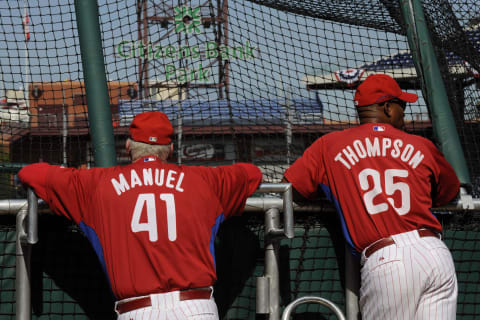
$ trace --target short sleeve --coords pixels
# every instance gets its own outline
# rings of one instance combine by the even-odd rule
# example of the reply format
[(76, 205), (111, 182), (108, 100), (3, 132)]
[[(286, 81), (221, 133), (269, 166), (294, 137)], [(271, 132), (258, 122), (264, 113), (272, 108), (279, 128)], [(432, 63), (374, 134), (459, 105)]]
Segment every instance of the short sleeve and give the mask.
[(19, 173), (20, 180), (26, 185), (32, 187), (37, 195), (47, 202), (52, 211), (57, 214), (65, 216), (79, 224), (82, 220), (90, 199), (89, 192), (94, 186), (92, 176), (93, 171), (87, 170), (80, 170), (51, 165), (44, 163), (39, 163), (24, 167)]
[(221, 166), (214, 168), (204, 168), (208, 170), (203, 171), (204, 177), (215, 193), (224, 211), (225, 218), (227, 217), (240, 214), (245, 206), (246, 199), (255, 192), (262, 180), (262, 174), (259, 168), (252, 164), (244, 163), (237, 163), (237, 164), (226, 166)]
[(321, 180), (321, 172), (323, 171), (323, 167), (321, 159), (322, 153), (323, 140), (320, 138), (315, 141), (310, 147), (306, 149), (303, 155), (299, 158), (285, 171), (284, 176), (301, 195), (307, 199), (314, 200), (317, 196), (318, 185)]

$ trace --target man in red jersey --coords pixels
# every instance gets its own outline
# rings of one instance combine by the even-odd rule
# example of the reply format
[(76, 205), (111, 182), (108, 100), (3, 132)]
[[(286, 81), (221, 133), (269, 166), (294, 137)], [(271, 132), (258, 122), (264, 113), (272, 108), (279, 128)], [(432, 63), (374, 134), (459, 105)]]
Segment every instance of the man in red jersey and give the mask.
[(211, 320), (218, 319), (217, 307), (212, 296), (212, 286), (216, 280), (214, 242), (219, 226), (225, 219), (242, 212), (247, 198), (256, 190), (262, 179), (261, 171), (252, 164), (240, 163), (228, 166), (210, 167), (180, 166), (165, 162), (173, 148), (171, 141), (173, 128), (166, 115), (160, 112), (147, 112), (136, 115), (130, 126), (130, 136), (126, 143), (126, 149), (131, 157), (132, 164), (108, 168), (74, 169), (40, 163), (28, 165), (19, 172), (19, 177), (24, 184), (33, 188), (38, 196), (45, 200), (56, 214), (65, 216), (77, 223), (91, 242), (107, 276), (113, 293), (117, 301), (115, 307), (120, 319), (194, 319)]
[(292, 183), (296, 200), (315, 199), (321, 189), (335, 206), (339, 215), (345, 239), (353, 251), (361, 255), (360, 309), (364, 319), (456, 319), (457, 283), (452, 255), (441, 239), (442, 226), (430, 210), (431, 207), (446, 204), (456, 196), (459, 190), (459, 181), (453, 169), (433, 143), (424, 138), (403, 132), (405, 103), (418, 101), (417, 95), (402, 91), (396, 81), (388, 75), (379, 74), (370, 76), (357, 88), (354, 99), (361, 125), (347, 130), (329, 133), (316, 140), (292, 166), (285, 171), (284, 179)]

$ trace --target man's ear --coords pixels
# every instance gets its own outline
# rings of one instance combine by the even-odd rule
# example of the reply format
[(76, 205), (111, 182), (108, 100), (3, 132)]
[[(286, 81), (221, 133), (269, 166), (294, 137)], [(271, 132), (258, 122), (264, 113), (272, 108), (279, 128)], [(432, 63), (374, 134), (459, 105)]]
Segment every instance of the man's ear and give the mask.
[(392, 115), (392, 113), (393, 109), (390, 103), (388, 101), (384, 103), (383, 108), (384, 113), (389, 119)]
[(127, 154), (130, 154), (130, 141), (131, 140), (127, 139), (125, 145), (125, 147)]

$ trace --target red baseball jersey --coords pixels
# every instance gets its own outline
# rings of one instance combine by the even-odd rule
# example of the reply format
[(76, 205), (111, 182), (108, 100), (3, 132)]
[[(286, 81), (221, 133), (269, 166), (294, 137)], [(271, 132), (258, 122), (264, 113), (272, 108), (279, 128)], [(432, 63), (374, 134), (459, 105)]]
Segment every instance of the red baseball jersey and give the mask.
[(219, 226), (224, 219), (242, 212), (247, 198), (255, 191), (262, 179), (261, 171), (252, 164), (239, 163), (231, 166), (209, 167), (180, 166), (161, 162), (156, 157), (148, 156), (128, 165), (108, 168), (74, 169), (40, 163), (28, 165), (19, 172), (20, 181), (34, 188), (37, 195), (46, 201), (55, 213), (70, 218), (78, 224), (92, 244), (109, 279), (112, 290), (117, 300), (154, 293), (209, 286), (216, 282), (214, 242)]
[(432, 142), (422, 137), (406, 133), (388, 124), (376, 124), (368, 123), (347, 130), (330, 133), (316, 140), (304, 153), (285, 173), (285, 177), (301, 195), (308, 199), (315, 199), (318, 195), (319, 189), (323, 191), (329, 200), (333, 202), (339, 214), (344, 235), (348, 244), (359, 252), (375, 241), (391, 235), (422, 228), (427, 228), (438, 232), (442, 230), (440, 223), (429, 209), (433, 206), (445, 204), (454, 198), (459, 190), (459, 181), (451, 166)]

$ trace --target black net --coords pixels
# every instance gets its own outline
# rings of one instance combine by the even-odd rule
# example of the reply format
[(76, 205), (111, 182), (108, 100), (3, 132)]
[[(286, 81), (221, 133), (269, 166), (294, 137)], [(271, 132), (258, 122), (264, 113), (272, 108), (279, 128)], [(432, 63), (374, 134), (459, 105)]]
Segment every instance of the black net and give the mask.
[[(409, 47), (400, 3), (395, 1), (251, 1), (110, 1), (99, 3), (101, 32), (112, 116), (119, 163), (129, 162), (122, 148), (128, 132), (128, 126), (135, 113), (150, 110), (160, 110), (168, 114), (175, 127), (175, 162), (214, 165), (248, 160), (259, 165), (269, 181), (279, 181), (285, 168), (296, 159), (311, 142), (324, 133), (356, 125), (357, 119), (352, 95), (358, 82), (371, 73), (386, 73), (395, 77), (402, 87), (420, 95), (419, 101), (408, 108), (406, 118), (409, 131), (433, 139), (432, 127), (427, 104), (421, 94), (422, 82), (416, 73)], [(23, 164), (41, 160), (78, 167), (93, 165), (93, 159), (74, 3), (44, 2), (34, 4), (10, 1), (2, 3), (2, 63), (1, 156), (8, 165), (2, 166), (1, 193), (15, 198), (17, 182), (12, 174)], [(478, 133), (478, 91), (479, 49), (478, 4), (470, 0), (458, 1), (423, 1), (423, 7), (473, 182), (479, 174), (474, 164), (479, 160)]]
[(2, 223), (0, 226), (0, 282), (1, 286), (0, 299), (2, 307), (0, 309), (0, 316), (5, 317), (15, 315), (15, 258), (16, 254), (15, 245), (15, 230), (14, 217), (10, 217), (9, 222), (2, 218)]
[[(166, 112), (175, 127), (175, 153), (172, 161), (183, 164), (220, 165), (242, 161), (253, 162), (261, 168), (267, 182), (279, 182), (286, 168), (316, 139), (323, 134), (357, 125), (353, 94), (358, 81), (373, 73), (389, 73), (406, 89), (419, 95), (421, 99), (406, 109), (407, 131), (435, 140), (430, 113), (421, 90), (425, 84), (417, 74), (409, 47), (400, 1), (285, 1), (240, 1), (236, 0), (160, 1), (99, 1), (100, 26), (118, 163), (129, 162), (123, 148), (133, 116), (139, 112), (157, 110)], [(0, 199), (24, 198), (25, 194), (16, 176), (18, 169), (28, 163), (43, 161), (77, 167), (93, 167), (93, 148), (89, 131), (88, 112), (74, 3), (70, 1), (1, 1), (0, 9)], [(475, 198), (480, 196), (479, 146), (480, 126), (480, 2), (473, 0), (421, 0), (470, 174)], [(282, 290), (282, 305), (299, 296), (309, 294), (322, 295), (343, 306), (343, 276), (340, 248), (335, 248), (330, 239), (336, 235), (313, 215), (298, 220), (295, 239), (282, 242), (282, 272), (289, 280)], [(78, 286), (85, 292), (107, 292), (101, 299), (108, 299), (108, 287), (84, 280), (85, 274), (60, 273), (76, 265), (69, 246), (53, 251), (44, 246), (41, 251), (53, 261), (43, 266), (34, 309), (38, 317), (63, 314), (103, 318), (93, 313), (90, 301), (70, 288)], [(248, 217), (247, 228), (233, 224), (239, 238), (231, 238), (232, 246), (241, 246), (240, 239), (250, 239), (255, 246), (237, 251), (255, 260), (247, 268), (248, 272), (237, 278), (219, 268), (218, 302), (221, 312), (229, 319), (255, 318), (255, 277), (263, 273), (262, 228), (263, 221)], [(479, 315), (478, 231), (476, 215), (459, 213), (455, 217), (445, 216), (447, 241), (454, 254), (460, 286), (458, 317), (468, 319)], [(1, 301), (0, 316), (14, 315), (14, 232), (3, 221), (0, 242)], [(65, 237), (46, 232), (40, 234), (42, 241), (73, 242), (78, 257), (92, 252), (77, 243), (85, 240), (73, 227), (57, 226), (66, 233)], [(318, 311), (318, 307), (310, 306), (298, 309), (305, 318)], [(238, 270), (237, 264), (220, 258), (222, 268)], [(104, 309), (103, 317), (111, 317), (111, 309)], [(228, 235), (220, 233), (219, 238), (228, 243)]]

